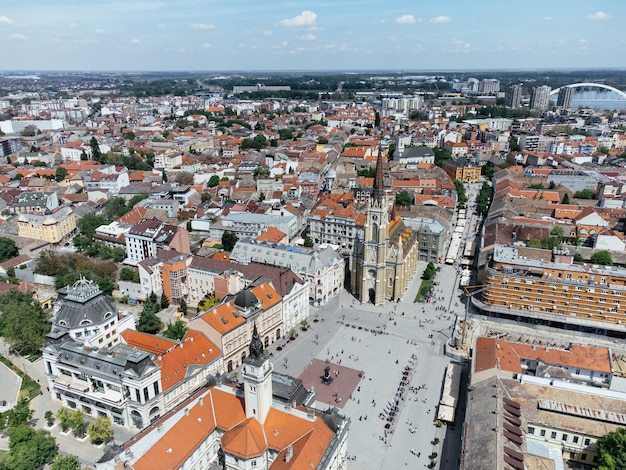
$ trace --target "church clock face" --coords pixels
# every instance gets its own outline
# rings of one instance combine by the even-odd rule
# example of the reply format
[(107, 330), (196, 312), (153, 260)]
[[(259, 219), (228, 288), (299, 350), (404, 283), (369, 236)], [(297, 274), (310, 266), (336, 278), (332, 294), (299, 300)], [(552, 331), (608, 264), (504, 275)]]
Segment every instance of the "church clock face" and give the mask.
[(378, 216), (376, 215), (372, 215), (372, 220), (376, 221), (378, 218)]

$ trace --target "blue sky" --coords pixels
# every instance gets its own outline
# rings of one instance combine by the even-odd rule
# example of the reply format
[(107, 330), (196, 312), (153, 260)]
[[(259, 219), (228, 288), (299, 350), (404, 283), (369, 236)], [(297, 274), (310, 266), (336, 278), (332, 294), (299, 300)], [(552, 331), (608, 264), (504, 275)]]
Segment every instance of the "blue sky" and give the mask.
[(263, 0), (46, 0), (0, 1), (0, 40), (3, 45), (2, 70), (210, 70), (378, 70), (540, 69), (551, 68), (626, 68), (626, 39), (621, 32), (626, 19), (626, 0), (477, 0), (473, 1), (367, 0), (285, 1)]

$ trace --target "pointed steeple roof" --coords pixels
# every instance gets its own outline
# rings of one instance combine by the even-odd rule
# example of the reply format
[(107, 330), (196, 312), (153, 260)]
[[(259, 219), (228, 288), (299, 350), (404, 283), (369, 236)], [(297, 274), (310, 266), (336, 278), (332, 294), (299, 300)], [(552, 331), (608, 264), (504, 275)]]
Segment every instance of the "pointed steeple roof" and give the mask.
[(382, 140), (379, 144), (379, 146), (376, 164), (376, 171), (373, 188), (374, 190), (374, 198), (378, 203), (382, 202), (385, 191), (384, 192), (383, 169), (383, 163), (382, 144)]

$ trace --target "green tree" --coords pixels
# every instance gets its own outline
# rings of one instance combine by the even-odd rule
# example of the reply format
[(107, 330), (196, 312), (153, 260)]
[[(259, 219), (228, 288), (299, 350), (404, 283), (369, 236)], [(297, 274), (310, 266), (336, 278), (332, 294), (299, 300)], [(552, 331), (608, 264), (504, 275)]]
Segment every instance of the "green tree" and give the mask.
[(581, 253), (578, 252), (574, 254), (574, 261), (579, 262), (584, 262), (584, 259)]
[(49, 427), (53, 426), (55, 419), (54, 414), (51, 410), (47, 410), (45, 413), (44, 418), (46, 419), (46, 423), (48, 427)]
[(86, 413), (81, 409), (74, 409), (70, 414), (69, 422), (69, 426), (73, 433), (76, 437), (81, 438), (85, 435), (86, 425), (85, 419)]
[(50, 470), (81, 470), (81, 465), (77, 457), (73, 455), (66, 455), (62, 456), (58, 454), (50, 468)]
[(53, 461), (57, 454), (56, 443), (54, 439), (49, 432), (42, 430), (36, 430), (31, 428), (26, 425), (21, 425), (9, 428), (9, 453), (6, 458), (0, 465), (7, 469), (14, 470), (30, 470), (39, 468), (45, 464)]
[[(182, 340), (186, 333), (188, 328), (187, 329), (186, 323), (181, 320), (178, 320), (174, 323), (169, 323), (168, 327), (163, 334), (165, 337), (177, 340)], [(182, 301), (181, 304), (182, 307)]]
[(136, 134), (132, 131), (127, 131), (129, 132), (125, 133), (124, 138), (127, 140), (135, 140), (136, 136)]
[(211, 194), (207, 192), (203, 192), (201, 195), (201, 202), (210, 202), (212, 198)]
[(562, 199), (561, 203), (564, 204), (570, 204), (570, 199), (568, 193), (565, 193)]
[(256, 181), (259, 176), (264, 177), (266, 177), (270, 175), (270, 171), (268, 168), (259, 166), (260, 167), (255, 168), (253, 172), (253, 179)]
[(238, 240), (237, 236), (234, 232), (230, 231), (225, 231), (222, 236), (221, 243), (224, 248), (224, 250), (228, 252), (232, 252)]
[(184, 298), (180, 300), (179, 307), (179, 311), (184, 315), (186, 315), (188, 310), (188, 307), (186, 302)]
[(24, 425), (28, 425), (32, 418), (34, 412), (30, 408), (27, 403), (28, 402), (20, 401), (13, 408), (9, 410), (4, 413), (4, 417), (6, 420), (6, 424), (9, 428)]
[(0, 296), (0, 309), (2, 313), (0, 325), (0, 330), (5, 339), (13, 349), (23, 355), (34, 354), (38, 353), (45, 343), (45, 336), (50, 330), (49, 316), (41, 309), (40, 303), (32, 299), (30, 293), (23, 293), (13, 290), (8, 293)]
[(88, 238), (92, 238), (95, 233), (97, 228), (107, 223), (104, 217), (100, 215), (90, 213), (85, 215), (81, 218), (77, 224), (77, 227), (81, 234)]
[(138, 272), (128, 268), (125, 267), (121, 269), (120, 274), (120, 280), (123, 281), (128, 281), (137, 283), (140, 281), (139, 278), (139, 274)]
[(165, 309), (169, 307), (170, 303), (168, 296), (164, 293), (162, 293), (160, 300), (160, 305), (161, 309)]
[(613, 262), (612, 257), (610, 252), (606, 250), (596, 251), (590, 258), (591, 263), (601, 265), (613, 266)]
[(396, 203), (398, 206), (407, 207), (411, 206), (413, 202), (411, 195), (405, 190), (404, 190), (397, 193), (396, 194)]
[(94, 135), (90, 140), (91, 157), (94, 161), (103, 163), (104, 159), (99, 147), (99, 143)]
[(146, 302), (142, 311), (140, 314), (139, 320), (137, 324), (137, 331), (152, 334), (156, 334), (161, 328), (161, 320), (157, 317), (156, 312), (158, 311), (158, 307), (155, 306), (147, 301)]
[(19, 251), (15, 243), (12, 239), (5, 237), (0, 237), (0, 263), (8, 260), (18, 256), (19, 255)]
[(465, 192), (465, 188), (464, 183), (458, 180), (454, 180), (455, 189), (457, 193), (457, 205), (459, 209), (460, 209), (464, 208), (467, 201), (467, 197)]
[(92, 443), (97, 445), (100, 444), (105, 443), (112, 439), (113, 435), (113, 430), (111, 421), (109, 417), (105, 416), (98, 416), (94, 421), (90, 423), (87, 429), (87, 433)]
[(67, 171), (64, 167), (60, 166), (58, 166), (55, 171), (55, 179), (58, 183), (59, 182), (63, 181), (67, 175)]
[(574, 197), (580, 199), (594, 199), (596, 194), (592, 191), (588, 189), (583, 189), (583, 190), (575, 192)]
[(65, 407), (61, 407), (57, 413), (56, 415), (57, 421), (58, 421), (62, 431), (65, 432), (70, 428), (70, 419), (71, 415), (69, 410)]
[(616, 431), (606, 434), (597, 441), (597, 448), (599, 456), (599, 465), (598, 470), (621, 470), (626, 468), (626, 428), (618, 427)]
[(211, 188), (214, 187), (218, 186), (220, 179), (218, 175), (212, 175), (209, 179), (207, 183), (207, 186)]
[(306, 237), (304, 240), (304, 246), (310, 248), (311, 248), (314, 246), (314, 242), (312, 238), (310, 237)]

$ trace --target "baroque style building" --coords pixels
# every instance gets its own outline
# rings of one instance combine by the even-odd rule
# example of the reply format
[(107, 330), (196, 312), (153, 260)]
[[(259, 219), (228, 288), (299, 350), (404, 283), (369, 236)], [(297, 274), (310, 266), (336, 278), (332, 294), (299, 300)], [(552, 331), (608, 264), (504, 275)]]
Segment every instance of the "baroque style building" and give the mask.
[(397, 301), (403, 295), (414, 275), (418, 257), (418, 246), (416, 234), (404, 224), (401, 218), (394, 213), (394, 197), (385, 190), (383, 180), (383, 162), (382, 153), (379, 149), (376, 166), (373, 197), (367, 202), (366, 219), (363, 238), (357, 237), (351, 262), (350, 283), (353, 295), (363, 303), (369, 302), (381, 306), (387, 301)]

